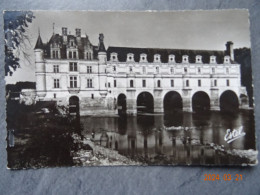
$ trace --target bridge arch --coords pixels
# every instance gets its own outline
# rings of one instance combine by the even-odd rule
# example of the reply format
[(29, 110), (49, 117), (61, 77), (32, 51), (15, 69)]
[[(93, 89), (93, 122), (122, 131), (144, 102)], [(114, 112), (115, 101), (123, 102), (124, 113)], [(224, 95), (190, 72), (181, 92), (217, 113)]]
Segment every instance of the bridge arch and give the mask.
[(117, 100), (118, 114), (120, 115), (124, 115), (126, 114), (127, 106), (127, 98), (125, 94), (121, 93), (120, 95), (119, 93)]
[(141, 92), (137, 97), (137, 113), (153, 113), (154, 111), (154, 99), (152, 94), (148, 92)]
[(232, 112), (236, 112), (239, 108), (239, 100), (235, 92), (231, 90), (227, 90), (223, 92), (220, 96), (219, 105), (220, 103), (220, 110), (223, 111)]
[(192, 97), (192, 109), (194, 112), (205, 111), (209, 111), (210, 109), (210, 99), (209, 95), (205, 92), (203, 91), (199, 91), (195, 93), (194, 93)]
[(178, 92), (174, 91), (170, 91), (166, 93), (164, 97), (163, 102), (164, 113), (172, 113), (176, 111), (182, 110), (183, 108), (183, 103), (181, 95)]

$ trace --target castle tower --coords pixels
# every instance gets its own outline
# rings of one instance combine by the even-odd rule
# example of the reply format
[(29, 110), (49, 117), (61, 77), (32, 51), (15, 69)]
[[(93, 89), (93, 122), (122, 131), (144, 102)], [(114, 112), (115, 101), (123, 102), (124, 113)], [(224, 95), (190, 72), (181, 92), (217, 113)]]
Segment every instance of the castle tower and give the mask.
[(99, 70), (99, 84), (100, 94), (103, 98), (104, 97), (107, 95), (107, 80), (106, 69), (107, 55), (106, 50), (104, 44), (104, 36), (101, 32), (101, 34), (99, 34), (99, 39), (98, 52)]
[(44, 54), (44, 47), (40, 34), (40, 32), (34, 49), (35, 57), (35, 65), (36, 83), (36, 90), (37, 96), (41, 98), (46, 96), (46, 78), (45, 71)]

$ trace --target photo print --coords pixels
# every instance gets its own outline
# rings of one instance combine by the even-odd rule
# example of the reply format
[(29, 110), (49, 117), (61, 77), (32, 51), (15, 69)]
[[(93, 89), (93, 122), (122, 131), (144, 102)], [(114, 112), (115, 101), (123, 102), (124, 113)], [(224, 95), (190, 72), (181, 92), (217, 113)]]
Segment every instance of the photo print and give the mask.
[(138, 12), (122, 11), (118, 12), (104, 11), (4, 11), (6, 95), (6, 132), (7, 168), (12, 169), (22, 169), (48, 167), (73, 166), (156, 165), (187, 165), (220, 166), (225, 165), (240, 166), (257, 164), (257, 157), (254, 120), (249, 18), (248, 10), (213, 10), (209, 11), (148, 11)]

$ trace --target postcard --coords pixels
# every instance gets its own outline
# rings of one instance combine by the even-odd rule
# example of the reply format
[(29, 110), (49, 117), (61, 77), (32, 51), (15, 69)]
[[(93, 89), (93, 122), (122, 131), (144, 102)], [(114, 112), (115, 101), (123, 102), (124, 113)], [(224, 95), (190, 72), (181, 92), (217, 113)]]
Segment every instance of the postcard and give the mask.
[(160, 165), (243, 166), (257, 164), (257, 155), (255, 133), (251, 54), (250, 44), (249, 15), (248, 10), (237, 10), (185, 11), (65, 11), (4, 11), (6, 95), (6, 117), (7, 127), (6, 132), (7, 168), (12, 169), (23, 169), (47, 167), (77, 166)]

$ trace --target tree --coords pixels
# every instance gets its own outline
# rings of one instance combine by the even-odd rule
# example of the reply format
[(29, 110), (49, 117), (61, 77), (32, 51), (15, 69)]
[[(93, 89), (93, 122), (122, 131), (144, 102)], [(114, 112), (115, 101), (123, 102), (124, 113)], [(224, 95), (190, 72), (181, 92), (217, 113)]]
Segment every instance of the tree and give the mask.
[(35, 17), (31, 11), (5, 11), (4, 14), (4, 22), (5, 44), (5, 73), (6, 77), (8, 75), (12, 76), (13, 72), (18, 68), (20, 67), (19, 63), (20, 57), (19, 59), (21, 52), (26, 60), (29, 56), (26, 52), (26, 46), (29, 42), (30, 45), (30, 40), (27, 34), (26, 33), (26, 28), (28, 27), (28, 23), (31, 23), (33, 18), (35, 18)]

